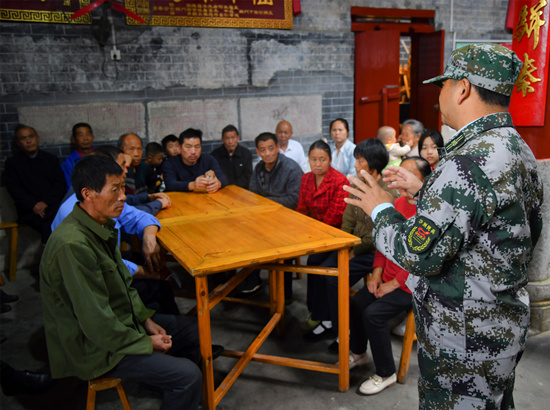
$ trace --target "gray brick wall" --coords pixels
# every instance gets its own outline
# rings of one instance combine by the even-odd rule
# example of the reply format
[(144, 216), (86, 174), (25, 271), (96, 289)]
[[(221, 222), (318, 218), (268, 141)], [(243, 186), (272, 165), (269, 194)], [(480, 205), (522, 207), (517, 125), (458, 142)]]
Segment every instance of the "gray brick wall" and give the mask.
[[(436, 9), (435, 28), (447, 30), (446, 55), (451, 52), (453, 33), (450, 33), (450, 0), (382, 0), (375, 2), (364, 0), (302, 0), (302, 14), (294, 18), (294, 30), (266, 30), (159, 27), (147, 28), (135, 41), (119, 46), (123, 60), (116, 65), (109, 58), (110, 48), (101, 49), (90, 34), (89, 26), (0, 22), (0, 170), (13, 149), (12, 130), (18, 121), (17, 106), (28, 104), (81, 103), (99, 101), (154, 101), (166, 99), (237, 98), (256, 96), (285, 96), (322, 94), (323, 135), (328, 135), (328, 123), (340, 115), (353, 124), (353, 83), (354, 36), (350, 29), (350, 6), (361, 6), (395, 8)], [(507, 4), (505, 0), (470, 0), (453, 2), (454, 30), (459, 38), (501, 38), (509, 36), (504, 30)], [(70, 152), (69, 144), (55, 146), (42, 141), (43, 146), (62, 158)], [(117, 30), (119, 39), (134, 35), (122, 26)], [(205, 152), (216, 143), (206, 141)], [(39, 130), (41, 124), (30, 124)], [(68, 135), (72, 124), (67, 124)]]

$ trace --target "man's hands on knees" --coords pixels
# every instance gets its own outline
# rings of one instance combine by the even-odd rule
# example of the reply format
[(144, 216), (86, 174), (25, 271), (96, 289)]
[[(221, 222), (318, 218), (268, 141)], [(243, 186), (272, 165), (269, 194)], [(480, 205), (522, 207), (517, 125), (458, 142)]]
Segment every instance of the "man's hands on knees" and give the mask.
[(166, 334), (166, 330), (154, 322), (151, 318), (147, 318), (143, 324), (146, 331), (150, 336), (152, 341), (154, 351), (164, 353), (168, 351), (172, 347), (172, 343), (171, 336)]
[(41, 201), (37, 203), (36, 203), (33, 208), (33, 213), (40, 216), (42, 218), (44, 218), (46, 209), (48, 206), (45, 202)]
[(387, 192), (382, 189), (377, 182), (368, 172), (361, 170), (361, 176), (365, 179), (365, 183), (358, 178), (348, 175), (348, 180), (357, 187), (348, 186), (344, 186), (343, 189), (358, 198), (356, 199), (350, 198), (345, 198), (346, 203), (359, 207), (365, 211), (370, 216), (375, 207), (383, 203), (393, 203), (393, 197)]

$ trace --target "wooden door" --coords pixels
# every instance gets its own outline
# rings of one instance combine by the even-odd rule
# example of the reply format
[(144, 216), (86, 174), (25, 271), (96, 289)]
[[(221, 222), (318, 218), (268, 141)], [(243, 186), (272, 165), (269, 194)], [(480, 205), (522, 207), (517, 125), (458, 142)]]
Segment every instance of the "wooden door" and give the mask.
[(439, 103), (439, 98), (440, 88), (431, 84), (423, 84), (424, 80), (432, 78), (443, 73), (444, 47), (444, 30), (431, 33), (425, 33), (413, 34), (411, 37), (411, 89), (410, 118), (416, 119), (422, 122), (426, 129), (435, 129), (440, 130), (441, 126)]
[(366, 31), (356, 33), (355, 42), (355, 108), (354, 135), (356, 144), (368, 138), (375, 138), (377, 130), (381, 125), (389, 125), (399, 131), (399, 48), (400, 32), (396, 30), (386, 30), (382, 31)]

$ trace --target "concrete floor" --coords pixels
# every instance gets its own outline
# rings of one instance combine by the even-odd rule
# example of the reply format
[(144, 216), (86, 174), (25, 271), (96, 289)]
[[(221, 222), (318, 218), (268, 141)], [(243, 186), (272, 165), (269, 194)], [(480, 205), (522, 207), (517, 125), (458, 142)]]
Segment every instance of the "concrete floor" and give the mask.
[[(413, 353), (406, 383), (396, 385), (375, 396), (366, 397), (358, 394), (359, 385), (374, 373), (374, 366), (352, 369), (350, 376), (350, 389), (343, 393), (338, 391), (338, 376), (257, 363), (251, 363), (221, 401), (217, 409), (286, 409), (362, 409), (366, 407), (381, 409), (412, 409), (418, 406), (417, 381), (417, 361)], [(3, 288), (6, 293), (19, 295), (20, 300), (12, 305), (13, 310), (0, 316), (1, 336), (7, 338), (0, 346), (1, 358), (15, 368), (42, 371), (48, 369), (40, 301), (36, 277), (27, 270), (20, 270), (17, 274), (17, 280), (6, 284)], [(548, 409), (550, 364), (550, 331), (529, 337), (526, 351), (517, 369), (515, 396), (516, 409)], [(282, 337), (273, 334), (259, 352), (269, 354), (281, 354), (286, 356), (333, 363), (338, 358), (327, 350), (330, 340), (311, 344), (302, 342), (300, 324), (306, 316), (305, 297), (306, 279), (294, 280), (294, 302), (286, 308), (286, 334)], [(214, 308), (212, 312), (212, 331), (213, 343), (222, 344), (228, 349), (243, 350), (253, 341), (258, 331), (267, 322), (267, 310), (224, 302)], [(86, 399), (86, 383), (75, 379), (63, 379), (50, 391), (42, 395), (9, 397), (0, 394), (0, 410), (36, 409), (53, 410), (84, 410)], [(133, 410), (159, 409), (161, 400), (157, 393), (130, 381), (125, 381), (124, 386)], [(100, 410), (122, 409), (115, 390), (98, 392), (96, 408)], [(216, 383), (220, 383), (234, 363), (234, 359), (220, 357), (215, 361)], [(394, 335), (392, 342), (394, 357), (398, 365), (402, 339)], [(193, 300), (177, 298), (183, 313), (193, 306)]]

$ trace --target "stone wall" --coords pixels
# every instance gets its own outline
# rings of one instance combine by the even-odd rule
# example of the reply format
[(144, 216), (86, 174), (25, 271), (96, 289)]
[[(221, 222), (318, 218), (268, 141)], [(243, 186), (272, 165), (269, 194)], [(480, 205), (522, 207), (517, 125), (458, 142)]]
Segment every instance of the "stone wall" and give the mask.
[[(119, 46), (122, 59), (116, 64), (109, 59), (110, 47), (100, 48), (90, 33), (90, 27), (61, 24), (0, 23), (0, 96), (0, 171), (6, 158), (13, 150), (12, 131), (19, 118), (20, 109), (28, 105), (69, 105), (102, 102), (151, 102), (205, 99), (237, 99), (254, 97), (322, 95), (322, 129), (312, 138), (297, 138), (305, 145), (322, 134), (327, 136), (329, 122), (340, 115), (353, 124), (354, 36), (350, 29), (350, 6), (361, 6), (436, 10), (435, 28), (446, 30), (446, 56), (452, 50), (451, 13), (453, 17), (452, 29), (459, 38), (483, 39), (510, 38), (504, 30), (507, 0), (460, 1), (426, 0), (383, 0), (375, 2), (364, 0), (301, 0), (302, 14), (294, 18), (294, 30), (261, 30), (183, 27), (153, 27), (140, 31), (135, 28), (117, 27), (117, 40), (123, 41), (140, 34), (137, 38)], [(53, 138), (41, 138), (42, 146), (62, 159), (70, 153), (69, 139), (71, 125), (82, 120), (75, 111), (75, 116), (60, 127)], [(208, 152), (214, 144), (208, 140), (205, 148)], [(113, 142), (103, 134), (100, 139), (106, 142)], [(142, 135), (147, 142), (156, 136)], [(42, 124), (32, 124), (40, 133)]]

